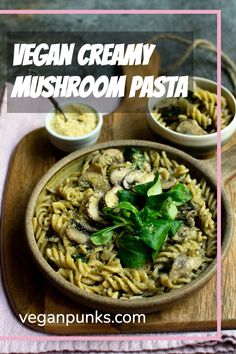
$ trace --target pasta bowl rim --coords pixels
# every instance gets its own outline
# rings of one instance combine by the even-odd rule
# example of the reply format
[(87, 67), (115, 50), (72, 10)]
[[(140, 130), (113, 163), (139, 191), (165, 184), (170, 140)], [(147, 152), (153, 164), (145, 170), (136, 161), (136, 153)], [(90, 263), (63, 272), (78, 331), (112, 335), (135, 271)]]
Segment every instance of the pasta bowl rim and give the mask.
[[(150, 103), (154, 100), (153, 96), (148, 99), (148, 109), (147, 118), (148, 122), (151, 127), (156, 125), (156, 127), (160, 132), (164, 133), (166, 138), (174, 142), (178, 139), (181, 139), (181, 145), (187, 145), (192, 143), (196, 143), (196, 148), (199, 144), (203, 144), (207, 147), (208, 146), (216, 145), (217, 132), (212, 133), (205, 135), (193, 135), (180, 133), (169, 129), (164, 126), (154, 118), (152, 111), (153, 104)], [(225, 86), (221, 85), (221, 91), (227, 94), (230, 98), (234, 106), (233, 117), (230, 123), (225, 128), (221, 130), (222, 138), (224, 138), (224, 135), (230, 134), (230, 137), (236, 129), (236, 100), (231, 92)], [(202, 83), (207, 83), (211, 85), (217, 86), (217, 82), (203, 77), (194, 76), (194, 81)], [(198, 85), (201, 87), (201, 84)]]
[[(197, 171), (207, 179), (216, 191), (216, 178), (214, 175), (214, 170), (209, 166), (207, 166), (205, 161), (201, 161), (194, 158), (178, 149), (165, 145), (153, 142), (138, 140), (119, 140), (99, 144), (73, 152), (62, 159), (52, 166), (49, 170), (40, 180), (35, 187), (32, 193), (27, 206), (25, 221), (26, 237), (27, 244), (31, 254), (42, 272), (59, 290), (81, 304), (95, 309), (117, 313), (132, 313), (136, 312), (146, 313), (159, 310), (168, 307), (187, 296), (191, 293), (200, 288), (213, 276), (216, 268), (216, 259), (214, 259), (208, 267), (195, 279), (183, 287), (164, 294), (136, 299), (115, 299), (81, 290), (77, 286), (72, 284), (57, 273), (47, 262), (42, 255), (37, 245), (33, 231), (32, 221), (36, 203), (39, 196), (42, 191), (53, 176), (73, 161), (81, 158), (85, 155), (94, 151), (112, 147), (117, 148), (127, 146), (133, 146), (161, 151), (165, 151), (174, 158), (178, 157), (183, 163), (187, 163), (192, 169)], [(222, 258), (226, 255), (230, 242), (232, 234), (233, 217), (226, 191), (222, 190), (222, 209), (226, 216), (225, 234), (222, 244)]]

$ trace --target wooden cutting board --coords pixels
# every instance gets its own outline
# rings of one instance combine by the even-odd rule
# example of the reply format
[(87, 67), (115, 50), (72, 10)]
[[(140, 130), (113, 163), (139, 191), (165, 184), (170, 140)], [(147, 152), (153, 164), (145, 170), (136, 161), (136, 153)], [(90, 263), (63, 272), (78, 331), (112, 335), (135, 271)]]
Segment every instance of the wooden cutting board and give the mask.
[[(36, 314), (45, 313), (64, 314), (69, 313), (82, 315), (93, 311), (76, 303), (59, 292), (42, 276), (36, 267), (27, 249), (24, 231), (24, 216), (27, 203), (33, 188), (39, 179), (62, 155), (49, 142), (44, 128), (32, 132), (23, 139), (19, 144), (12, 159), (7, 181), (3, 206), (2, 235), (2, 260), (4, 283), (12, 308), (19, 320), (19, 314), (32, 313)], [(177, 305), (167, 310), (146, 315), (146, 324), (123, 324), (119, 325), (109, 324), (74, 324), (67, 327), (61, 324), (55, 325), (50, 324), (42, 327), (29, 323), (25, 323), (34, 329), (50, 333), (64, 334), (121, 333), (196, 330), (216, 329), (216, 277), (214, 276), (206, 286)], [(236, 328), (236, 304), (235, 300), (236, 286), (236, 237), (234, 237), (229, 251), (223, 265), (223, 291), (222, 295), (223, 307), (223, 328)], [(137, 131), (131, 131), (130, 126), (126, 120), (122, 122), (108, 117), (104, 122), (104, 127), (100, 141), (110, 138), (119, 139), (123, 137), (121, 127), (127, 126), (132, 137), (154, 140), (148, 129), (144, 120), (140, 124), (141, 134), (135, 121), (133, 125)], [(235, 178), (227, 184), (231, 194), (234, 210), (236, 210)]]
[[(42, 175), (57, 161), (64, 155), (53, 147), (49, 141), (44, 128), (33, 131), (29, 134), (19, 143), (11, 160), (5, 191), (3, 206), (1, 256), (4, 283), (8, 298), (18, 321), (20, 313), (23, 317), (27, 313), (36, 314), (77, 314), (82, 318), (83, 314), (95, 312), (75, 302), (63, 295), (46, 280), (36, 267), (26, 247), (24, 228), (24, 219), (26, 206), (33, 188)], [(48, 333), (63, 334), (109, 334), (172, 331), (201, 330), (216, 330), (216, 276), (214, 276), (203, 288), (182, 301), (182, 302), (167, 310), (146, 315), (146, 323), (122, 324), (95, 324), (89, 323), (71, 324), (67, 327), (62, 324), (48, 324), (42, 327), (25, 321), (26, 325), (34, 329)], [(157, 141), (162, 142), (150, 132), (145, 119), (145, 100), (133, 100), (133, 113), (126, 113), (126, 106), (128, 102), (124, 100), (118, 111), (105, 118), (99, 142), (120, 139), (137, 139)], [(236, 289), (236, 235), (234, 235), (230, 249), (223, 264), (222, 323), (222, 328), (236, 328), (236, 303), (235, 299)], [(232, 206), (236, 212), (236, 179), (231, 178), (227, 183), (226, 187), (229, 191), (232, 199)], [(226, 157), (225, 165), (225, 172), (228, 171), (228, 157), (232, 158), (235, 150)], [(224, 149), (225, 150), (231, 145), (236, 144), (236, 134)], [(155, 67), (159, 63), (155, 61)]]

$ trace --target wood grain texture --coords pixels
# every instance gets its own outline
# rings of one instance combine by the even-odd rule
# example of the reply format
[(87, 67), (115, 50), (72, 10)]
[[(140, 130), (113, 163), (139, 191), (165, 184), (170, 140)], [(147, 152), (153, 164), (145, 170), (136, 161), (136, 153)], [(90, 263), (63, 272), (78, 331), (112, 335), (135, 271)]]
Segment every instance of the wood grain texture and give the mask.
[[(36, 267), (26, 247), (24, 231), (24, 213), (31, 191), (39, 179), (63, 154), (57, 151), (49, 142), (45, 130), (39, 129), (26, 136), (20, 143), (15, 152), (10, 168), (5, 192), (2, 231), (2, 260), (4, 281), (10, 303), (17, 317), (19, 313), (23, 315), (27, 313), (56, 313), (70, 313), (80, 315), (94, 311), (80, 305), (63, 295), (44, 279)], [(123, 324), (119, 325), (109, 324), (74, 324), (67, 327), (62, 324), (48, 324), (43, 327), (27, 323), (32, 328), (49, 333), (65, 334), (126, 333), (197, 330), (216, 329), (216, 277), (214, 276), (207, 285), (180, 303), (167, 310), (146, 315), (146, 324)], [(223, 265), (223, 284), (222, 300), (223, 304), (222, 323), (223, 328), (236, 328), (236, 305), (235, 301), (236, 285), (235, 279), (236, 273), (235, 255), (236, 257), (236, 238), (234, 237), (228, 254)], [(122, 119), (115, 114), (105, 120), (101, 139), (116, 139), (123, 138), (124, 126), (128, 129), (127, 136), (134, 138), (153, 139), (146, 127), (146, 123), (142, 116), (135, 117), (135, 124), (127, 123), (127, 118)], [(236, 205), (235, 184), (235, 179), (227, 182), (227, 187), (231, 196), (234, 209)], [(137, 129), (137, 125), (142, 133)], [(134, 131), (131, 127), (135, 127)]]
[[(36, 267), (26, 247), (24, 228), (24, 219), (26, 206), (30, 195), (35, 185), (43, 174), (57, 161), (64, 155), (56, 150), (50, 143), (44, 129), (40, 129), (30, 133), (18, 145), (12, 159), (5, 189), (3, 208), (1, 256), (4, 282), (9, 300), (18, 320), (20, 314), (32, 313), (37, 314), (44, 313), (65, 314), (69, 313), (81, 315), (94, 312), (63, 295), (44, 278)], [(88, 323), (72, 324), (67, 327), (62, 324), (48, 324), (42, 327), (26, 322), (26, 325), (39, 331), (58, 334), (109, 334), (172, 331), (203, 330), (216, 329), (216, 277), (214, 276), (204, 287), (170, 309), (146, 315), (146, 323), (122, 324), (94, 324)], [(105, 117), (99, 142), (121, 139), (138, 139), (164, 142), (160, 138), (156, 138), (147, 126), (145, 115), (146, 99), (139, 100), (133, 99), (133, 113), (127, 107), (128, 101), (123, 101), (117, 112)], [(236, 304), (235, 300), (236, 286), (236, 237), (233, 237), (231, 246), (223, 265), (222, 324), (222, 328), (236, 328)], [(227, 188), (232, 199), (232, 206), (236, 211), (236, 178), (227, 179)], [(234, 152), (227, 157), (223, 166), (227, 176), (230, 170), (229, 166), (233, 166), (236, 171)], [(157, 69), (159, 60), (158, 56), (153, 58), (152, 68)], [(228, 145), (236, 144), (236, 134)], [(143, 75), (150, 75), (150, 71), (142, 71)], [(129, 75), (134, 73), (128, 73), (129, 67), (125, 67), (125, 72)]]

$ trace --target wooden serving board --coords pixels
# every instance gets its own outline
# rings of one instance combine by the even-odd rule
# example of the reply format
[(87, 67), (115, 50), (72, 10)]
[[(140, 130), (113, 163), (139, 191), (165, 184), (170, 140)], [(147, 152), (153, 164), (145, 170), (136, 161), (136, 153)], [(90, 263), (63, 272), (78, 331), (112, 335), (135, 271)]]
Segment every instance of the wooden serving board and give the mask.
[[(33, 188), (39, 179), (62, 155), (51, 145), (43, 128), (32, 132), (23, 139), (19, 144), (12, 159), (5, 191), (5, 195), (3, 207), (2, 234), (2, 261), (4, 281), (9, 300), (18, 319), (19, 314), (33, 313), (37, 315), (43, 313), (65, 314), (69, 313), (81, 315), (87, 313), (92, 313), (93, 311), (73, 301), (62, 294), (47, 281), (36, 267), (27, 249), (24, 231), (24, 216), (27, 203)], [(31, 328), (49, 333), (64, 334), (92, 334), (156, 332), (163, 331), (210, 330), (216, 329), (216, 277), (214, 276), (204, 287), (175, 306), (167, 310), (146, 315), (146, 324), (123, 324), (119, 325), (109, 324), (71, 324), (70, 326), (49, 324), (42, 327), (26, 322)], [(223, 305), (222, 328), (236, 328), (236, 304), (235, 300), (236, 286), (235, 278), (236, 274), (236, 237), (234, 237), (229, 251), (223, 265), (223, 290), (222, 297)], [(126, 125), (132, 138), (154, 139), (147, 128), (144, 120), (137, 119), (134, 123), (135, 129), (131, 131), (131, 126), (126, 119), (122, 122), (114, 116), (106, 119), (100, 141), (123, 138), (123, 130)], [(234, 209), (236, 204), (234, 183), (228, 183)], [(139, 123), (141, 131), (137, 128)]]
[[(1, 255), (4, 282), (9, 301), (18, 320), (20, 313), (23, 317), (26, 313), (41, 314), (76, 314), (81, 315), (95, 312), (75, 302), (61, 293), (46, 280), (34, 264), (26, 245), (24, 227), (24, 221), (26, 206), (33, 188), (43, 174), (57, 161), (64, 155), (54, 148), (49, 141), (44, 128), (33, 131), (29, 134), (19, 143), (11, 160), (5, 191), (3, 207)], [(67, 327), (63, 324), (48, 324), (42, 327), (25, 321), (26, 325), (36, 330), (48, 333), (81, 335), (88, 334), (108, 334), (154, 332), (169, 331), (204, 330), (216, 330), (216, 276), (214, 276), (204, 287), (173, 307), (167, 310), (146, 315), (146, 323), (122, 324), (93, 324), (89, 323), (71, 324)], [(121, 139), (137, 139), (159, 141), (150, 131), (147, 125), (145, 117), (145, 110), (146, 100), (133, 100), (133, 113), (126, 113), (128, 101), (123, 101), (118, 111), (105, 118), (99, 142)], [(236, 328), (236, 304), (235, 300), (236, 288), (236, 237), (233, 237), (231, 247), (223, 264), (222, 323), (222, 328)], [(231, 178), (227, 183), (226, 187), (229, 191), (232, 199), (232, 206), (236, 211), (236, 190), (235, 179)], [(153, 68), (157, 68), (159, 58), (154, 58)], [(236, 142), (236, 133), (230, 143), (225, 149)], [(228, 169), (227, 160), (224, 165), (226, 173)], [(143, 71), (143, 76), (151, 73)], [(131, 68), (127, 67), (125, 73)]]

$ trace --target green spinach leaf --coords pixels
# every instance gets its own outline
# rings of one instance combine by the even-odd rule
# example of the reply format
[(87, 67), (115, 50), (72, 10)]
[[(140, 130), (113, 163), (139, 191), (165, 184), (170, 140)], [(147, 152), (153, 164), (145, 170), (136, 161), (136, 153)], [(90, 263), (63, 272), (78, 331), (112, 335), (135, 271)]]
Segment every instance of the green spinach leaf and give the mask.
[(117, 224), (111, 226), (100, 230), (92, 234), (90, 238), (92, 242), (96, 245), (102, 245), (106, 244), (111, 240), (112, 236), (112, 231), (125, 225), (124, 221), (123, 223)]
[(158, 195), (162, 193), (162, 189), (161, 182), (159, 174), (158, 173), (155, 177), (154, 182), (153, 180), (153, 185), (151, 185), (147, 192), (147, 196), (150, 197), (148, 196)]
[(148, 224), (146, 223), (153, 222), (151, 221), (158, 219), (156, 218), (160, 216), (160, 215), (159, 211), (157, 211), (153, 209), (147, 208), (149, 207), (144, 207), (140, 212), (139, 214), (142, 221), (142, 222)]
[(165, 241), (172, 226), (172, 222), (171, 221), (163, 220), (157, 220), (147, 225), (144, 225), (141, 229), (141, 237), (144, 243), (151, 248), (156, 251), (159, 251)]
[(168, 191), (164, 193), (157, 195), (148, 197), (147, 199), (146, 206), (159, 210), (160, 210), (164, 202), (170, 197), (174, 205), (179, 206), (184, 204), (187, 202), (192, 199), (192, 195), (190, 191), (187, 186), (186, 186), (181, 183), (179, 183), (173, 187)]
[(142, 169), (144, 165), (145, 160), (143, 152), (140, 149), (131, 147), (126, 147), (124, 153), (125, 160), (131, 161), (133, 165), (139, 169)]
[(168, 235), (175, 235), (182, 223), (181, 221), (177, 221), (167, 220), (157, 219), (159, 220), (154, 221), (151, 223), (143, 225), (141, 229), (141, 237), (142, 239), (146, 244), (148, 246), (154, 250), (158, 253), (160, 250)]
[(173, 237), (177, 232), (180, 227), (181, 227), (182, 223), (182, 221), (180, 220), (174, 220), (171, 225), (172, 225), (170, 231), (170, 233)]
[(167, 198), (163, 203), (160, 209), (159, 214), (162, 218), (167, 219), (174, 220), (176, 217), (178, 213), (178, 210), (171, 197), (167, 197)]
[(130, 268), (138, 268), (143, 266), (148, 260), (150, 255), (154, 260), (159, 252), (167, 237), (174, 236), (183, 222), (179, 220), (175, 220), (178, 212), (177, 207), (184, 204), (193, 198), (189, 188), (180, 182), (166, 192), (162, 192), (160, 178), (158, 174), (152, 182), (135, 186), (133, 191), (126, 191), (122, 190), (118, 192), (119, 203), (113, 208), (103, 208), (103, 214), (105, 218), (110, 219), (113, 225), (100, 230), (94, 233), (91, 237), (91, 241), (96, 245), (104, 245), (111, 241), (114, 235), (113, 231), (118, 229), (118, 235), (116, 244), (118, 248), (118, 255), (123, 265)]
[(149, 196), (159, 194), (163, 193), (162, 192), (161, 183), (159, 175), (157, 173), (153, 181), (142, 184), (139, 184), (134, 187), (134, 192), (139, 195), (141, 196), (145, 196), (146, 198), (147, 194)]
[(180, 182), (173, 187), (167, 192), (165, 193), (168, 194), (170, 196), (175, 204), (175, 205), (179, 206), (184, 204), (190, 200), (192, 199), (192, 195), (188, 187), (182, 183)]
[(135, 224), (140, 225), (142, 224), (142, 222), (139, 215), (139, 210), (134, 206), (131, 203), (127, 202), (120, 202), (116, 207), (117, 209), (121, 209), (120, 210), (126, 218), (131, 219)]
[(142, 198), (136, 194), (131, 191), (123, 190), (119, 190), (117, 193), (119, 200), (119, 202), (130, 202), (131, 204), (136, 206), (144, 204), (143, 203), (143, 198)]
[(139, 237), (130, 235), (125, 235), (119, 239), (119, 251), (118, 255), (120, 259), (123, 266), (130, 268), (139, 268), (145, 265), (145, 264), (148, 260), (150, 252), (148, 248), (145, 244)]
[(107, 243), (111, 241), (113, 233), (112, 231), (103, 231), (103, 232), (95, 234), (94, 233), (91, 237), (91, 241), (92, 241), (94, 245), (106, 245)]

